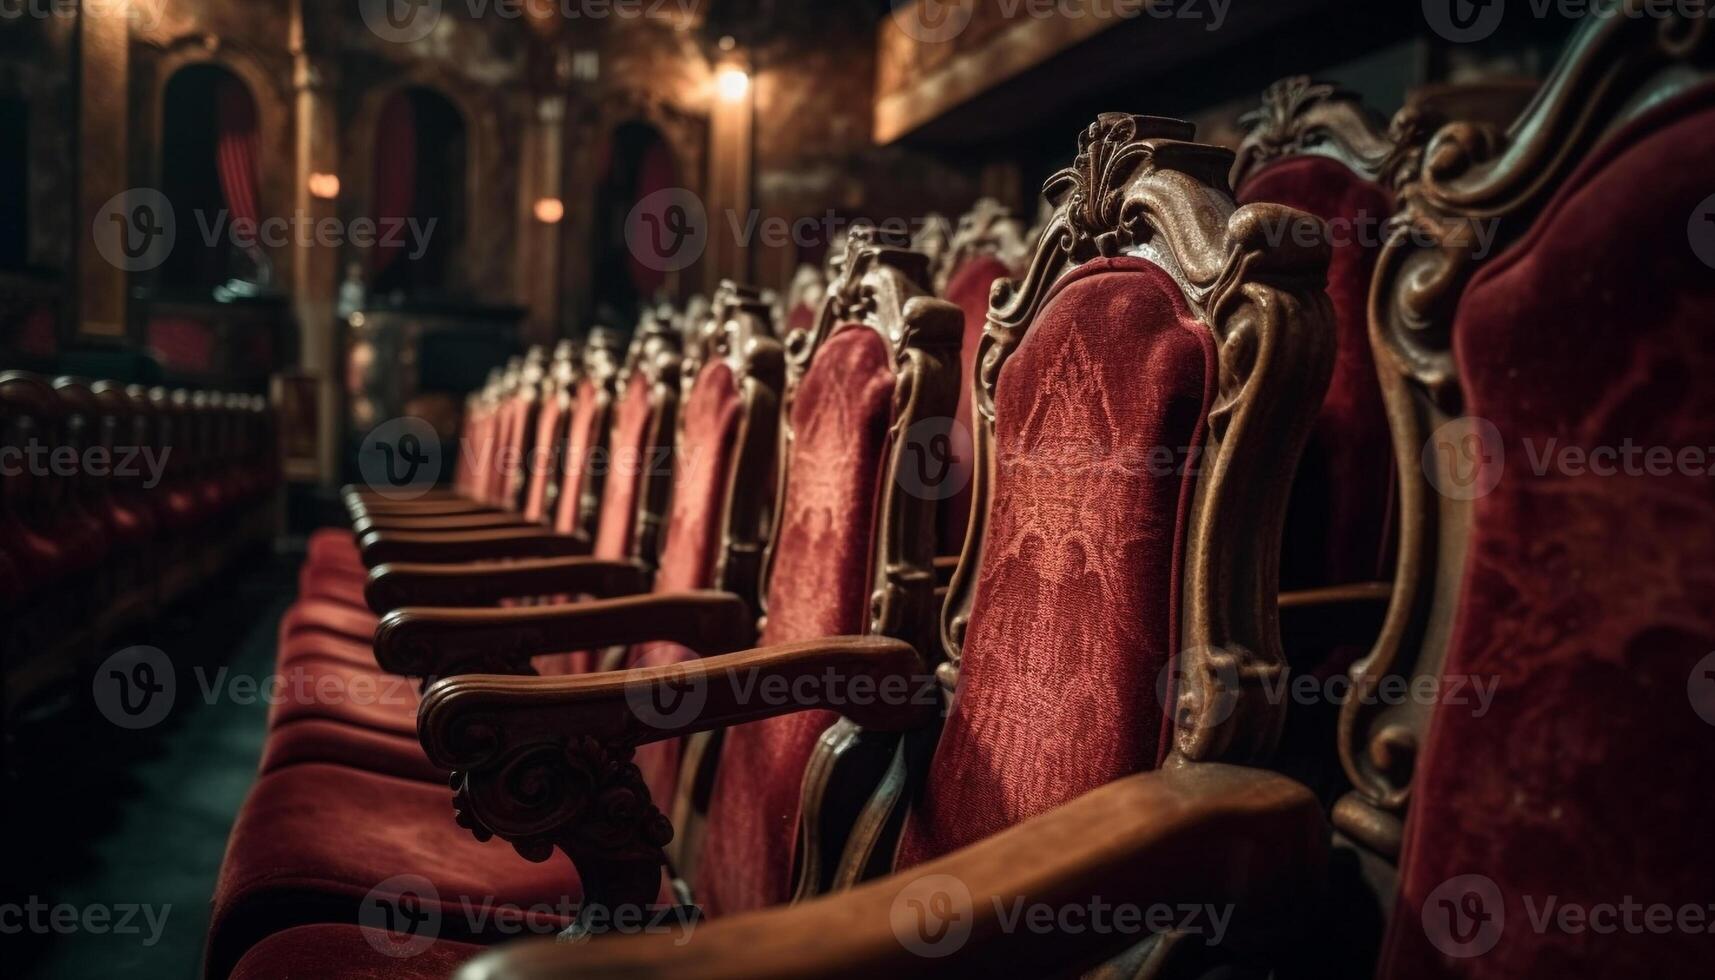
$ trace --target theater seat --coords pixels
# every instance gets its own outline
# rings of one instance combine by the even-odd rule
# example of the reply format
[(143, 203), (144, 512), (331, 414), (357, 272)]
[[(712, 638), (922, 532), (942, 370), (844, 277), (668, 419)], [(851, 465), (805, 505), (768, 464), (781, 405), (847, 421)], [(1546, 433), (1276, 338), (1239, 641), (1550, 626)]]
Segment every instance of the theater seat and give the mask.
[(439, 914), (444, 938), (495, 941), (508, 938), (505, 923), (492, 914), (497, 907), (562, 909), (579, 907), (583, 895), (576, 874), (562, 862), (537, 863), (525, 860), (503, 842), (480, 843), (454, 821), (451, 793), (444, 787), (324, 764), (298, 765), (263, 776), (252, 789), (234, 827), (215, 892), (206, 961), (207, 977), (224, 977), (247, 948), (269, 934), (297, 924), (324, 921), (357, 923), (360, 904), (371, 891), (398, 875), (409, 874), (428, 880), (439, 897), (423, 897), (423, 907)]

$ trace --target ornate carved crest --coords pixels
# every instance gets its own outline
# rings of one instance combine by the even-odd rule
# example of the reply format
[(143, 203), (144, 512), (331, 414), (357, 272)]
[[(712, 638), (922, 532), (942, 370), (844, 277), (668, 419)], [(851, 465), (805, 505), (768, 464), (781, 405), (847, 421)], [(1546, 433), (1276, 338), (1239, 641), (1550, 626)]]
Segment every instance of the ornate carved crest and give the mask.
[(966, 262), (979, 255), (992, 255), (1012, 270), (1020, 269), (1028, 258), (1029, 248), (1024, 227), (1012, 211), (993, 198), (981, 198), (961, 218), (948, 246), (946, 258), (937, 265), (936, 284), (938, 291), (944, 294), (950, 277)]
[(1322, 155), (1339, 161), (1364, 178), (1375, 179), (1390, 158), (1395, 143), (1383, 132), (1381, 119), (1364, 105), (1357, 95), (1331, 84), (1316, 82), (1306, 76), (1291, 76), (1275, 82), (1264, 92), (1261, 107), (1243, 116), (1239, 122), (1247, 131), (1232, 172), (1232, 186), (1239, 187), (1264, 164), (1289, 155)]

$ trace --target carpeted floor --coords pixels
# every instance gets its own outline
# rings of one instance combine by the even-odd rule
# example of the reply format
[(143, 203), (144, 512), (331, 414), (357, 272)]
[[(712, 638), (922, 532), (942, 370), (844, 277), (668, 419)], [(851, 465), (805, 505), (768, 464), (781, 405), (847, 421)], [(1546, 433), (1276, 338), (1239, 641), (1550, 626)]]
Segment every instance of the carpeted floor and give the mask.
[(6, 858), (0, 895), (0, 975), (34, 978), (109, 980), (116, 977), (184, 980), (198, 976), (212, 893), (230, 826), (254, 777), (263, 742), (267, 705), (240, 678), (264, 681), (273, 667), (277, 624), (295, 589), (291, 572), (300, 559), (289, 554), (231, 576), (137, 640), (165, 651), (173, 666), (173, 702), (165, 721), (137, 732), (116, 726), (100, 712), (88, 687), (74, 693), (59, 710), (29, 726), (12, 748), (20, 777), (5, 786)]

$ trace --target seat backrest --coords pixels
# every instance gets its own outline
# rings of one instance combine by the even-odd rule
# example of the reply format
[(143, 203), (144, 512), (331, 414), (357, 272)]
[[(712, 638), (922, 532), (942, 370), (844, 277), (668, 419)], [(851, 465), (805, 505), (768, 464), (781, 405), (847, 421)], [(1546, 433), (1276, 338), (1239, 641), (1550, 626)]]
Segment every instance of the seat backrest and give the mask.
[[(757, 608), (760, 567), (772, 506), (779, 423), (785, 376), (783, 348), (773, 337), (772, 312), (754, 289), (726, 281), (718, 291), (709, 319), (719, 327), (711, 332), (701, 367), (682, 412), (674, 457), (672, 501), (653, 589), (660, 594), (712, 588), (740, 596)], [(688, 753), (676, 738), (638, 746), (635, 760), (655, 802), (672, 816), (676, 832), (672, 857), (681, 875), (688, 875), (696, 860), (686, 841), (694, 842), (704, 802), (678, 792), (681, 757), (697, 762), (708, 756), (705, 737), (692, 736)], [(651, 667), (693, 661), (697, 655), (679, 644), (660, 642), (641, 645), (631, 651), (627, 667)]]
[(557, 346), (541, 382), (530, 455), (527, 464), (527, 485), (523, 500), (522, 513), (527, 521), (545, 524), (552, 513), (552, 488), (556, 491), (559, 478), (564, 470), (562, 459), (576, 386), (581, 375), (582, 360), (577, 342), (563, 339)]
[[(1323, 219), (1332, 249), (1328, 290), (1336, 315), (1336, 355), (1334, 371), (1293, 488), (1282, 558), (1282, 589), (1306, 589), (1384, 580), (1391, 572), (1393, 465), (1385, 412), (1368, 339), (1367, 313), (1369, 289), (1387, 222), (1394, 210), (1392, 191), (1376, 180), (1394, 149), (1381, 120), (1353, 93), (1299, 75), (1278, 81), (1264, 92), (1261, 108), (1243, 118), (1248, 130), (1233, 170), (1232, 183), (1239, 204), (1268, 202), (1286, 205)], [(1322, 665), (1294, 662), (1294, 669), (1314, 671)]]
[(1018, 275), (1029, 257), (1023, 225), (1004, 205), (985, 197), (961, 218), (951, 238), (937, 283), (939, 295), (961, 309), (964, 319), (959, 390), (946, 493), (938, 523), (941, 555), (957, 555), (962, 549), (968, 525), (972, 461), (968, 436), (971, 425), (971, 386), (975, 375), (977, 350), (986, 326), (990, 297), (995, 281)]
[[(779, 503), (765, 561), (763, 645), (866, 632), (927, 644), (933, 635), (933, 500), (901, 474), (922, 447), (917, 423), (947, 417), (952, 409), (960, 319), (952, 305), (931, 299), (927, 256), (877, 244), (866, 228), (849, 234), (846, 254), (812, 329), (787, 338), (788, 395), (781, 431)], [(840, 718), (834, 711), (810, 711), (734, 727), (724, 733), (708, 812), (707, 839), (695, 883), (698, 899), (717, 915), (777, 903), (791, 898), (801, 791), (815, 754), (841, 751), (817, 742)], [(839, 769), (837, 756), (813, 767), (821, 775)], [(837, 855), (838, 841), (820, 840)]]
[(624, 355), (623, 341), (614, 331), (598, 327), (589, 333), (584, 346), (581, 379), (576, 383), (569, 406), (561, 470), (557, 481), (551, 485), (545, 505), (554, 515), (554, 529), (562, 533), (579, 535), (593, 541), (607, 475), (607, 467), (592, 465), (592, 460), (606, 457), (616, 386)]
[(592, 550), (594, 557), (615, 560), (635, 558), (653, 568), (659, 556), (661, 528), (672, 488), (674, 444), (682, 392), (680, 381), (680, 336), (671, 324), (648, 312), (643, 317), (616, 382), (617, 394), (606, 453), (592, 453), (589, 466), (606, 470), (600, 513)]
[(1193, 126), (1176, 120), (1107, 113), (1081, 135), (1076, 162), (1046, 185), (1057, 210), (1021, 282), (996, 290), (973, 389), (976, 457), (973, 524), (944, 609), (942, 682), (952, 700), (940, 739), (909, 809), (896, 851), (847, 849), (848, 867), (890, 855), (903, 868), (965, 846), (1122, 776), (1153, 768), (1167, 760), (1247, 762), (1268, 757), (1284, 707), (1267, 695), (1283, 667), (1275, 616), (1279, 535), (1294, 467), (1332, 367), (1331, 310), (1323, 290), (1327, 258), (1310, 216), (1272, 203), (1235, 208), (1226, 183), (1232, 152), (1192, 142)]
[[(1707, 958), (1706, 911), (1715, 865), (1706, 839), (1715, 819), (1711, 652), (1715, 647), (1715, 491), (1707, 458), (1715, 440), (1715, 390), (1702, 380), (1715, 366), (1709, 173), (1715, 169), (1715, 82), (1710, 81), (1711, 23), (1685, 13), (1639, 16), (1640, 3), (1587, 20), (1532, 104), (1510, 128), (1403, 115), (1394, 128), (1410, 135), (1398, 182), (1404, 212), (1380, 259), (1370, 319), (1399, 459), (1402, 533), (1392, 606), (1375, 652), (1359, 665), (1341, 726), (1341, 756), (1356, 788), (1336, 806), (1335, 825), (1352, 848), (1379, 914), (1392, 920), (1380, 954), (1381, 977), (1678, 976)], [(1376, 697), (1387, 685), (1427, 693), (1408, 699)], [(1688, 931), (1681, 911), (1693, 908), (1699, 925)]]

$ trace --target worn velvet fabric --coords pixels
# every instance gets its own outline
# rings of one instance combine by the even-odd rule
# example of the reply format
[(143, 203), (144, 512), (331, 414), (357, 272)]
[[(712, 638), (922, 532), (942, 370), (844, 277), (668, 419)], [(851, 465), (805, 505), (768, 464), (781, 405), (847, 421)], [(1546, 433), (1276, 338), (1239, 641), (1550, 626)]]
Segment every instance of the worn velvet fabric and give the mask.
[[(964, 319), (958, 399), (955, 418), (964, 434), (972, 433), (972, 386), (976, 371), (976, 357), (986, 326), (990, 293), (995, 282), (1012, 274), (1005, 264), (992, 255), (980, 255), (962, 264), (949, 278), (944, 297), (961, 308)], [(956, 555), (962, 552), (971, 506), (972, 461), (969, 437), (960, 437), (953, 441), (954, 454), (949, 478), (959, 490), (942, 502), (937, 519), (938, 554)]]
[[(706, 365), (699, 374), (686, 403), (675, 463), (672, 503), (654, 587), (656, 594), (712, 588), (721, 548), (728, 485), (730, 481), (742, 411), (741, 398), (729, 365), (718, 361)], [(638, 746), (635, 758), (656, 804), (668, 811), (677, 783), (681, 744), (676, 739)], [(695, 653), (677, 644), (650, 642), (631, 651), (630, 667), (658, 666), (696, 659)]]
[(594, 557), (617, 560), (629, 557), (633, 549), (632, 539), (640, 498), (640, 488), (650, 469), (661, 462), (651, 458), (652, 447), (648, 445), (654, 414), (650, 401), (650, 384), (639, 371), (632, 376), (614, 414), (609, 451), (605, 463), (607, 473), (597, 533), (592, 551)]
[(562, 475), (554, 523), (555, 530), (566, 534), (579, 530), (577, 523), (579, 501), (589, 478), (590, 454), (598, 439), (596, 425), (600, 400), (596, 386), (586, 379), (578, 385), (570, 419), (568, 424)]
[(528, 480), (523, 511), (524, 519), (534, 523), (544, 522), (547, 516), (548, 488), (559, 462), (558, 448), (555, 443), (567, 411), (556, 397), (545, 399), (538, 410), (534, 440), (527, 470)]
[(562, 856), (541, 864), (526, 861), (502, 840), (481, 843), (453, 821), (451, 793), (446, 787), (376, 775), (332, 765), (298, 765), (262, 777), (252, 789), (235, 823), (215, 891), (206, 960), (210, 979), (223, 977), (248, 947), (266, 935), (296, 925), (315, 922), (357, 922), (363, 896), (395, 876), (408, 874), (427, 879), (436, 893), (420, 895), (423, 909), (439, 912), (441, 939), (503, 939), (491, 911), (497, 906), (574, 908), (583, 895), (575, 869)]
[[(1715, 865), (1709, 830), (1715, 826), (1715, 659), (1715, 478), (1715, 344), (1715, 278), (1686, 240), (1715, 172), (1715, 86), (1706, 86), (1660, 107), (1607, 139), (1561, 188), (1526, 237), (1476, 275), (1459, 304), (1452, 337), (1469, 413), (1495, 425), (1501, 448), (1470, 460), (1479, 487), (1496, 478), (1493, 491), (1475, 500), (1461, 594), (1444, 673), (1497, 685), (1490, 710), (1444, 700), (1435, 711), (1413, 786), (1402, 861), (1401, 891), (1379, 975), (1410, 980), (1536, 976), (1684, 976), (1707, 967), (1711, 943), (1706, 930)], [(1671, 910), (1672, 929), (1565, 930), (1558, 909), (1610, 909), (1627, 901)], [(1494, 948), (1460, 960), (1430, 941), (1451, 931)], [(1463, 882), (1443, 884), (1468, 874), (1493, 882), (1486, 905), (1471, 902)], [(1557, 914), (1540, 929), (1532, 921), (1552, 900)], [(1676, 916), (1695, 906), (1698, 927), (1687, 931)], [(1595, 458), (1602, 448), (1635, 454)]]
[(907, 819), (896, 862), (913, 866), (996, 833), (1122, 776), (1154, 768), (1166, 747), (1160, 682), (1177, 649), (1179, 559), (1194, 473), (1181, 463), (1200, 448), (1216, 363), (1211, 335), (1190, 313), (1179, 286), (1158, 267), (1139, 258), (1088, 262), (1059, 282), (999, 378), (996, 396), (996, 480), (957, 692), (918, 805)]
[[(266, 938), (244, 955), (230, 975), (230, 980), (452, 980), (459, 967), (487, 950), (487, 946), (437, 939), (419, 951), (407, 934), (367, 933), (365, 927), (352, 924), (299, 926)], [(411, 951), (411, 956), (397, 955), (383, 950)]]
[[(873, 528), (896, 378), (887, 342), (866, 326), (847, 326), (827, 338), (801, 382), (790, 411), (794, 437), (767, 599), (763, 645), (861, 633), (865, 626)], [(697, 888), (698, 899), (715, 915), (781, 903), (790, 897), (792, 862), (802, 774), (818, 737), (838, 716), (830, 711), (816, 709), (735, 727), (725, 732)]]
[(448, 773), (431, 765), (417, 736), (377, 731), (326, 719), (303, 719), (270, 729), (259, 770), (263, 774), (306, 763), (330, 763), (383, 775), (416, 780), (440, 786), (447, 785)]
[(1287, 205), (1327, 221), (1333, 246), (1327, 290), (1335, 311), (1336, 355), (1330, 383), (1297, 472), (1283, 544), (1282, 589), (1301, 589), (1391, 578), (1391, 522), (1395, 468), (1386, 416), (1368, 333), (1369, 290), (1387, 218), (1393, 213), (1392, 193), (1329, 157), (1297, 155), (1267, 166), (1237, 191), (1240, 204), (1266, 202)]

